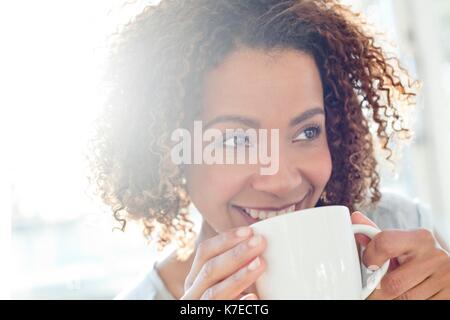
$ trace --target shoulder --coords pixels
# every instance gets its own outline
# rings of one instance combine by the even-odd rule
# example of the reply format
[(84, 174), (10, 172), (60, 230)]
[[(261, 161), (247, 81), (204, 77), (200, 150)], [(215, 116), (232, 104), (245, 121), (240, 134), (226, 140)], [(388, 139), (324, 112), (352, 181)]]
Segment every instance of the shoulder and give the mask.
[(150, 270), (145, 273), (141, 274), (137, 279), (121, 292), (113, 299), (117, 300), (170, 300), (174, 299), (170, 293), (166, 288), (155, 267), (154, 263)]
[(381, 189), (382, 197), (374, 209), (363, 212), (382, 229), (408, 229), (425, 228), (433, 231), (433, 225), (431, 213), (428, 205), (418, 198), (411, 198), (397, 191), (389, 189)]

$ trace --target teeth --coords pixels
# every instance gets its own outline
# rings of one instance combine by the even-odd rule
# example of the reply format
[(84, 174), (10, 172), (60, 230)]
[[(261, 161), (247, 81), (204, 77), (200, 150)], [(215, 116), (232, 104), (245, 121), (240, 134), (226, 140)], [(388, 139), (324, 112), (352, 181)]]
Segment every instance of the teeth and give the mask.
[(252, 218), (257, 219), (259, 216), (258, 211), (256, 210), (250, 209), (250, 214)]
[[(291, 212), (294, 212), (297, 204), (294, 204), (289, 207), (285, 209), (276, 211), (271, 211), (259, 210), (243, 208), (246, 214), (250, 215), (252, 218), (262, 220)], [(308, 193), (304, 196), (302, 201), (307, 197)]]
[(293, 205), (285, 209), (276, 211), (269, 211), (250, 209), (244, 208), (244, 211), (253, 218), (256, 219), (262, 220), (291, 212), (295, 211), (296, 204)]

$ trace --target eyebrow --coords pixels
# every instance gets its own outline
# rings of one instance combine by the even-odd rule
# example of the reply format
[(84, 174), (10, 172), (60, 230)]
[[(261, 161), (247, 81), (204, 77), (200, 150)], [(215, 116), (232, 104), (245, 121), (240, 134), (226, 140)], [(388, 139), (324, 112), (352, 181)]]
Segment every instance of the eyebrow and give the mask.
[(258, 121), (243, 116), (235, 115), (220, 115), (222, 116), (218, 116), (207, 122), (206, 126), (205, 124), (205, 129), (213, 125), (214, 124), (222, 122), (236, 122), (241, 123), (247, 126), (255, 128), (260, 126), (259, 125)]
[[(257, 128), (260, 126), (258, 121), (244, 116), (236, 115), (220, 115), (207, 122), (205, 129), (217, 123), (224, 122), (235, 122), (243, 124), (249, 127)], [(293, 126), (297, 125), (318, 114), (324, 115), (325, 113), (323, 109), (324, 108), (317, 107), (310, 109), (295, 117), (290, 121), (289, 126)]]
[(317, 107), (316, 107), (306, 111), (292, 119), (289, 124), (290, 126), (294, 126), (299, 124), (316, 115), (319, 114), (325, 115), (323, 108)]

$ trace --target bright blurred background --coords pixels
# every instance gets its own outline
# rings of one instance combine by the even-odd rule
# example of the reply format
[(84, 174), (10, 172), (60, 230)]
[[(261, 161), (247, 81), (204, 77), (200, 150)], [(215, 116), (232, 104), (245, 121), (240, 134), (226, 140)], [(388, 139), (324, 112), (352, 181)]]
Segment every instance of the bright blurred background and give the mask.
[[(0, 3), (0, 28), (3, 41), (0, 63), (0, 94), (2, 156), (0, 174), (0, 203), (4, 217), (0, 229), (0, 247), (2, 251), (0, 266), (0, 298), (27, 299), (111, 299), (140, 274), (148, 269), (155, 260), (163, 258), (168, 252), (160, 253), (146, 243), (137, 225), (130, 225), (125, 233), (113, 231), (114, 223), (108, 210), (89, 196), (83, 152), (102, 99), (98, 85), (101, 64), (105, 57), (104, 44), (107, 35), (129, 19), (146, 5), (157, 1), (56, 1), (44, 0), (4, 2)], [(387, 168), (383, 169), (382, 185), (419, 199), (431, 206), (436, 225), (441, 234), (450, 242), (450, 197), (445, 193), (450, 187), (450, 0), (344, 0), (363, 13), (398, 46), (392, 50), (401, 57), (402, 63), (425, 84), (419, 102), (415, 129), (417, 138), (404, 152), (397, 173)]]

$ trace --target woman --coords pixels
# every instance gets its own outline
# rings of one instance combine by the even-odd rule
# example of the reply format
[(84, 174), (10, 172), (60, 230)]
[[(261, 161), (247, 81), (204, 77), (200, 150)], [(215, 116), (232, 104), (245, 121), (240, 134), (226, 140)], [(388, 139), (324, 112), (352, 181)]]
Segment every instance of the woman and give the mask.
[[(419, 204), (391, 193), (380, 193), (375, 151), (378, 144), (388, 161), (392, 155), (391, 145), (411, 136), (400, 108), (414, 105), (415, 92), (407, 73), (375, 45), (365, 23), (347, 8), (332, 0), (247, 0), (164, 0), (157, 6), (149, 7), (119, 33), (106, 76), (110, 89), (105, 110), (98, 124), (92, 155), (93, 178), (104, 201), (113, 208), (114, 216), (125, 228), (126, 220), (135, 219), (143, 222), (145, 235), (156, 239), (161, 248), (173, 241), (179, 249), (151, 270), (137, 285), (118, 297), (134, 299), (258, 299), (254, 284), (267, 266), (261, 257), (266, 245), (265, 239), (252, 233), (250, 225), (256, 221), (299, 209), (336, 204), (347, 206), (351, 210), (353, 223), (376, 224), (384, 230), (371, 242), (361, 236), (357, 240), (366, 246), (362, 262), (367, 265), (381, 265), (390, 258), (392, 267), (370, 299), (450, 299), (450, 259), (448, 253), (439, 246), (425, 210)], [(255, 141), (237, 129), (279, 129), (279, 164), (275, 174), (263, 175), (260, 171), (261, 164), (175, 164), (170, 154), (174, 146), (173, 132), (182, 127), (192, 133), (195, 120), (224, 133), (221, 148), (228, 151), (243, 145), (248, 151), (255, 147)], [(203, 218), (200, 234), (195, 237), (187, 208), (190, 203), (196, 206)]]

